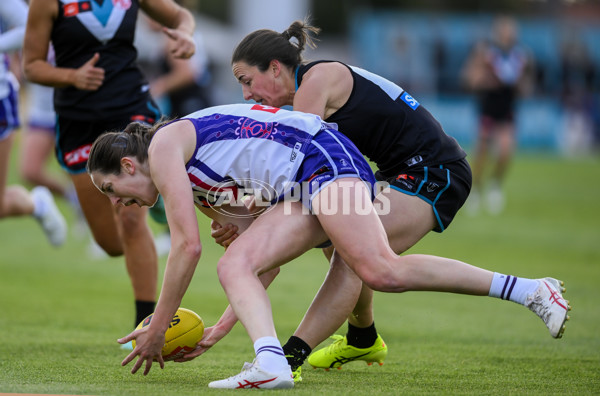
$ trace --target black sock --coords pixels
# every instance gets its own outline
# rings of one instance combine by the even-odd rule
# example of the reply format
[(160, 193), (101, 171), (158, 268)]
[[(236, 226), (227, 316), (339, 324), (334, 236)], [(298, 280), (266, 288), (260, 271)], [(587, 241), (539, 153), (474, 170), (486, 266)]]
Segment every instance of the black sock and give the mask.
[(373, 346), (377, 338), (377, 331), (373, 322), (369, 327), (363, 328), (359, 328), (352, 325), (348, 322), (348, 331), (346, 336), (348, 344), (357, 348), (367, 348)]
[(286, 344), (282, 347), (292, 371), (294, 371), (303, 364), (307, 357), (308, 357), (312, 350), (301, 338), (295, 336), (291, 336), (288, 340)]
[(136, 314), (136, 321), (134, 325), (134, 328), (148, 316), (154, 312), (155, 306), (155, 301), (145, 301), (135, 300)]

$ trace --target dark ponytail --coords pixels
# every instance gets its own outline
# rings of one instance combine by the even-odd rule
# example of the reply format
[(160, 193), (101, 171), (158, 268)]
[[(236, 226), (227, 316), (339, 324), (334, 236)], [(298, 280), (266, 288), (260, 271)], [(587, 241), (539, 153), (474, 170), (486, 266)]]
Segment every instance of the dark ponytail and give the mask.
[(244, 62), (251, 66), (256, 66), (262, 73), (268, 68), (271, 60), (277, 60), (289, 67), (293, 68), (303, 62), (302, 53), (307, 45), (314, 49), (316, 46), (311, 34), (317, 35), (321, 29), (310, 25), (308, 20), (303, 21), (294, 21), (285, 31), (281, 33), (266, 29), (256, 30), (245, 37), (238, 45), (233, 53), (231, 63)]

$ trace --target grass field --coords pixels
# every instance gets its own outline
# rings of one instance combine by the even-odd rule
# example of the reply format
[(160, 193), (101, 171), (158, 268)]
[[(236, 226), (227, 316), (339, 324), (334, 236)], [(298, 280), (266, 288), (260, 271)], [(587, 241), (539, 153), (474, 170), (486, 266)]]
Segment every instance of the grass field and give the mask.
[[(444, 234), (430, 234), (411, 251), (455, 258), (496, 271), (528, 277), (554, 276), (565, 281), (573, 310), (563, 340), (552, 340), (541, 320), (521, 306), (496, 299), (424, 292), (399, 295), (375, 294), (376, 325), (391, 351), (383, 367), (355, 363), (327, 372), (304, 366), (304, 381), (287, 393), (306, 395), (425, 394), (550, 394), (573, 395), (600, 394), (600, 269), (600, 160), (566, 160), (553, 157), (520, 155), (515, 161), (507, 186), (508, 205), (502, 216), (479, 215), (473, 218), (462, 212)], [(224, 392), (207, 388), (208, 382), (238, 373), (243, 363), (253, 359), (252, 345), (241, 325), (204, 356), (184, 364), (167, 363), (163, 371), (156, 366), (146, 378), (119, 365), (125, 354), (115, 340), (131, 331), (134, 305), (122, 259), (92, 259), (87, 253), (88, 239), (72, 235), (66, 245), (58, 250), (49, 246), (33, 219), (0, 220), (0, 392), (103, 395), (198, 395)], [(314, 250), (286, 266), (270, 290), (279, 338), (284, 342), (296, 327), (326, 273), (327, 266), (319, 251)], [(215, 323), (227, 302), (216, 278), (215, 264), (222, 251), (209, 238), (207, 221), (201, 220), (205, 247), (194, 278), (182, 305), (199, 313), (208, 325)], [(60, 207), (73, 219), (64, 201)]]

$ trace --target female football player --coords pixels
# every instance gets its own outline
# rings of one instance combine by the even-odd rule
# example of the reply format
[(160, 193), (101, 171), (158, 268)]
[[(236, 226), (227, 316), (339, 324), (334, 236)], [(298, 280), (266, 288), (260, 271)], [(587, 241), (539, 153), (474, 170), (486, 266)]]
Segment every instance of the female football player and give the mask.
[[(161, 354), (165, 332), (189, 285), (202, 250), (195, 209), (220, 222), (233, 219), (241, 229), (246, 229), (226, 251), (217, 266), (217, 273), (234, 313), (246, 329), (254, 345), (256, 356), (254, 363), (245, 365), (240, 374), (208, 384), (214, 388), (289, 388), (294, 386), (292, 373), (276, 334), (269, 299), (265, 288), (272, 279), (273, 270), (312, 248), (329, 240), (335, 247), (334, 260), (343, 260), (352, 270), (339, 274), (340, 287), (355, 290), (355, 298), (342, 309), (320, 310), (321, 320), (327, 315), (333, 316), (339, 326), (350, 312), (360, 290), (360, 280), (374, 290), (397, 293), (414, 290), (441, 291), (475, 295), (488, 295), (513, 301), (528, 307), (543, 319), (554, 337), (563, 333), (569, 307), (562, 297), (560, 282), (552, 278), (528, 279), (494, 273), (456, 260), (426, 255), (397, 256), (389, 245), (385, 230), (372, 204), (374, 179), (368, 164), (350, 141), (315, 115), (260, 105), (239, 104), (207, 108), (178, 120), (154, 125), (132, 123), (124, 131), (104, 134), (92, 145), (87, 165), (93, 184), (116, 205), (152, 206), (162, 195), (172, 236), (172, 245), (165, 270), (163, 286), (151, 324), (119, 340), (123, 344), (136, 338), (136, 347), (123, 361), (123, 366), (139, 356), (132, 369), (133, 374), (145, 363), (144, 375), (149, 372), (154, 359), (164, 366)], [(249, 209), (239, 198), (245, 190), (270, 203), (270, 207), (253, 221), (249, 220)]]

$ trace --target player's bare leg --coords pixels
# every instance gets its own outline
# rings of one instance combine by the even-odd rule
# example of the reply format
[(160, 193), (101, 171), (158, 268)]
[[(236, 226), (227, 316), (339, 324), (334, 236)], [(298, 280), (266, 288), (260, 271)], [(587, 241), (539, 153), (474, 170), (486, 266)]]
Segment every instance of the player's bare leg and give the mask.
[[(300, 202), (276, 204), (272, 209), (258, 217), (228, 248), (218, 264), (217, 271), (221, 282), (235, 315), (244, 326), (253, 342), (256, 354), (255, 363), (246, 367), (239, 375), (224, 380), (211, 383), (210, 387), (228, 387), (230, 380), (243, 376), (262, 376), (264, 371), (278, 378), (287, 376), (291, 381), (291, 372), (276, 335), (269, 298), (258, 276), (297, 257), (304, 252), (317, 245), (324, 242), (327, 238), (316, 218), (310, 215), (302, 214), (303, 208)], [(345, 311), (334, 309), (323, 314), (338, 316), (338, 326), (343, 322), (354, 304), (355, 298)], [(354, 289), (358, 290), (360, 280), (347, 271), (355, 281)], [(275, 226), (278, 232), (272, 232)]]
[(8, 172), (10, 158), (10, 154), (14, 137), (14, 133), (0, 141), (0, 218), (5, 217), (19, 216), (32, 214), (34, 209), (33, 203), (26, 189), (21, 186), (7, 186)]
[(514, 127), (512, 123), (508, 122), (498, 123), (496, 127), (494, 136), (497, 150), (495, 165), (492, 171), (491, 176), (490, 184), (487, 192), (486, 201), (489, 212), (493, 214), (498, 214), (502, 212), (505, 206), (505, 199), (503, 189), (503, 183), (512, 158), (515, 144)]
[[(354, 357), (370, 364), (374, 362), (382, 363), (387, 354), (387, 347), (375, 327), (372, 299), (373, 291), (363, 283), (359, 298), (348, 320), (348, 333), (343, 337), (337, 335), (333, 337), (336, 341), (325, 348), (314, 352), (309, 359), (309, 363), (315, 367), (329, 368), (334, 362), (337, 368)], [(401, 193), (390, 188), (386, 188), (379, 194), (374, 203), (387, 235), (390, 245), (396, 254), (401, 254), (416, 243), (434, 227), (435, 220), (431, 206), (419, 198)], [(327, 305), (335, 306), (343, 304), (343, 294), (327, 291), (330, 287), (335, 288), (327, 282), (335, 277), (330, 273), (293, 337), (288, 342), (284, 348), (288, 356), (288, 361), (292, 360), (293, 368), (300, 367), (312, 350), (330, 335), (324, 330), (330, 328), (324, 325), (322, 317), (312, 311), (313, 307)], [(317, 315), (317, 320), (309, 320), (313, 315)], [(300, 374), (296, 372), (296, 379), (300, 380)]]
[(132, 285), (137, 310), (134, 325), (153, 312), (154, 304), (156, 299), (158, 272), (158, 259), (150, 230), (146, 222), (146, 215), (147, 209), (132, 206), (115, 208), (111, 203), (93, 184), (87, 173), (70, 175), (77, 193), (83, 213), (88, 223), (93, 236), (98, 245), (110, 256), (115, 257), (125, 254), (125, 262)]

